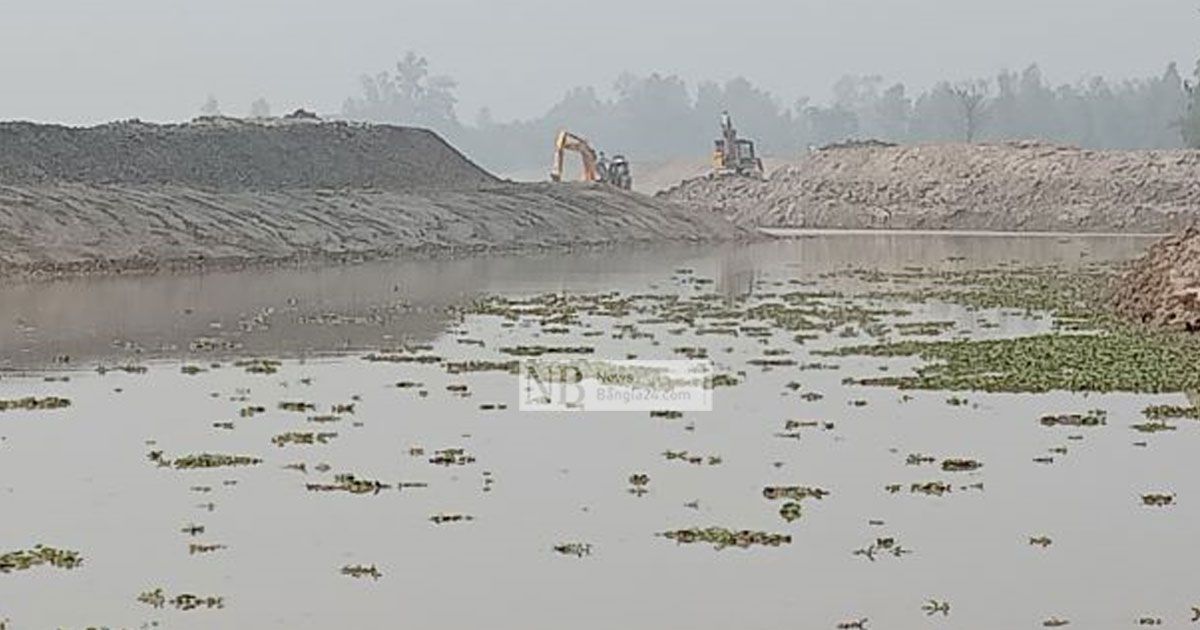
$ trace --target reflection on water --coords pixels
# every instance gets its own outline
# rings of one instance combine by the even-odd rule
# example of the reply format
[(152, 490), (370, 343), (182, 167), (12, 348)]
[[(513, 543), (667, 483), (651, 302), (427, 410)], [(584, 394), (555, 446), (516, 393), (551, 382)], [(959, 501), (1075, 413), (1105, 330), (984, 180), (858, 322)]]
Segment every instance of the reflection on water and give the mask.
[[(1181, 396), (985, 394), (894, 391), (843, 385), (844, 378), (910, 370), (910, 359), (838, 358), (835, 366), (812, 351), (862, 340), (862, 333), (839, 329), (800, 344), (792, 331), (714, 336), (656, 318), (685, 300), (715, 290), (714, 312), (798, 288), (817, 291), (833, 286), (820, 272), (844, 268), (965, 267), (1125, 259), (1147, 244), (1135, 239), (926, 237), (880, 235), (816, 237), (738, 247), (606, 252), (165, 278), (123, 278), (0, 288), (4, 360), (15, 366), (69, 352), (78, 362), (129, 358), (114, 339), (171, 359), (149, 363), (148, 374), (73, 372), (65, 383), (28, 375), (0, 378), (0, 398), (66, 396), (69, 410), (0, 413), (0, 553), (44, 543), (81, 552), (83, 567), (0, 573), (0, 615), (14, 627), (323, 628), (831, 628), (850, 619), (869, 618), (869, 628), (1025, 628), (1057, 616), (1083, 628), (1128, 627), (1147, 616), (1179, 628), (1200, 598), (1190, 547), (1200, 509), (1200, 482), (1189, 468), (1200, 437), (1195, 423), (1149, 437), (1129, 430), (1147, 403), (1185, 403)], [(626, 413), (519, 413), (514, 376), (501, 372), (450, 373), (439, 363), (364, 362), (360, 355), (310, 357), (343, 348), (389, 347), (401, 339), (428, 341), (424, 354), (451, 360), (505, 360), (502, 348), (516, 345), (591, 346), (598, 357), (670, 358), (702, 346), (723, 373), (739, 374), (743, 384), (715, 391), (715, 410), (673, 420)], [(615, 317), (578, 313), (553, 327), (501, 317), (456, 315), (440, 307), (465, 304), (485, 294), (522, 296), (559, 291), (656, 296)], [(953, 321), (945, 335), (1008, 335), (1045, 331), (1049, 323), (1023, 314), (922, 304), (902, 321)], [(791, 544), (745, 549), (676, 544), (656, 533), (711, 526), (790, 534)], [(201, 336), (243, 343), (241, 353), (290, 355), (275, 374), (250, 374), (229, 364), (208, 370), (210, 354), (186, 350)], [(158, 450), (157, 462), (204, 452), (262, 458), (258, 466), (189, 471), (159, 467), (147, 455)], [(800, 518), (789, 523), (762, 491), (765, 486), (812, 486), (830, 491), (829, 497), (802, 500)], [(224, 597), (225, 609), (181, 611), (138, 603), (139, 593)], [(1107, 426), (1043, 428), (1041, 414), (1107, 409)], [(336, 484), (339, 473), (387, 485), (377, 494), (309, 490)], [(1138, 500), (1146, 492), (1175, 493), (1175, 506), (1149, 509)], [(854, 555), (889, 538), (912, 554)], [(978, 471), (944, 472), (937, 461), (977, 459)], [(667, 451), (720, 457), (712, 466), (663, 456)], [(940, 498), (909, 490), (933, 480), (952, 488)], [(931, 599), (950, 603), (949, 617), (928, 617), (922, 607)], [(762, 368), (748, 361), (766, 356), (794, 358), (796, 365)], [(326, 443), (304, 445), (278, 436), (323, 432)], [(343, 567), (376, 567), (379, 578), (344, 576)], [(590, 544), (591, 555), (563, 555), (554, 546)], [(627, 492), (634, 474), (647, 476), (644, 497)], [(200, 373), (184, 374), (175, 354), (187, 354)], [(435, 458), (438, 449), (460, 449), (467, 457)], [(430, 517), (458, 514), (473, 520), (436, 523)]]

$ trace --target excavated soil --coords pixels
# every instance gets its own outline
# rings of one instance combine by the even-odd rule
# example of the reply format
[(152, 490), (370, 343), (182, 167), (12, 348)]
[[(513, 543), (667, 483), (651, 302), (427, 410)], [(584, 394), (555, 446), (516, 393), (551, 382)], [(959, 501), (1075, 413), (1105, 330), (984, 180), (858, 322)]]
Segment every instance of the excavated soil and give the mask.
[(182, 125), (118, 123), (85, 129), (15, 123), (0, 125), (0, 275), (46, 275), (245, 265), (308, 260), (360, 260), (407, 255), (581, 247), (668, 241), (690, 242), (723, 240), (745, 235), (724, 218), (600, 185), (519, 184), (499, 181), (427, 130), (334, 123), (209, 119)]
[(437, 188), (460, 188), (492, 183), (497, 180), (428, 130), (393, 126), (274, 119), (255, 121), (210, 116), (187, 124), (156, 125), (132, 121), (82, 128), (24, 123), (0, 123), (0, 183), (23, 185), (63, 182), (99, 184), (178, 185), (225, 191), (274, 190), (293, 188), (374, 188), (398, 191)]
[(1159, 241), (1140, 259), (1135, 262), (1118, 284), (1115, 300), (1117, 311), (1134, 320), (1167, 328), (1195, 331), (1200, 330), (1200, 228), (1190, 227), (1182, 232)]
[(816, 150), (790, 166), (775, 170), (766, 182), (737, 177), (695, 178), (663, 193), (659, 197), (726, 215), (741, 225), (804, 228), (864, 228), (1098, 232), (1171, 232), (1187, 226), (1196, 218), (1200, 202), (1200, 151), (1094, 151), (1026, 142), (994, 145), (849, 146)]

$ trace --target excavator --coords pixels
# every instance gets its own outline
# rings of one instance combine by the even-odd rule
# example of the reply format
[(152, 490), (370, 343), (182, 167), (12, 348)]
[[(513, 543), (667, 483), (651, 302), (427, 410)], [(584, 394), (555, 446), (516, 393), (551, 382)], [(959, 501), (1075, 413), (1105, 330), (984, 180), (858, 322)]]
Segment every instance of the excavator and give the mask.
[(716, 140), (712, 157), (714, 173), (718, 175), (736, 175), (752, 177), (760, 179), (764, 178), (764, 169), (762, 160), (756, 155), (754, 141), (739, 137), (728, 112), (722, 112), (721, 121), (722, 138)]
[(632, 189), (632, 177), (629, 162), (623, 155), (616, 155), (610, 160), (593, 148), (587, 140), (566, 130), (561, 130), (556, 139), (553, 165), (550, 174), (551, 180), (555, 182), (562, 181), (566, 151), (579, 153), (583, 164), (582, 181), (606, 183), (625, 190)]

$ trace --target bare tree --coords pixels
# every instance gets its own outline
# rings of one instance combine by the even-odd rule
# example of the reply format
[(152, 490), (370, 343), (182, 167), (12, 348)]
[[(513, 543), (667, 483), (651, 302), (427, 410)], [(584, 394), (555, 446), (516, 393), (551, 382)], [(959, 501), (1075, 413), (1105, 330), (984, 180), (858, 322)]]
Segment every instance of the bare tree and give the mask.
[(951, 92), (958, 102), (962, 114), (965, 139), (968, 143), (973, 142), (983, 116), (991, 86), (985, 79), (976, 81), (962, 81), (951, 87)]

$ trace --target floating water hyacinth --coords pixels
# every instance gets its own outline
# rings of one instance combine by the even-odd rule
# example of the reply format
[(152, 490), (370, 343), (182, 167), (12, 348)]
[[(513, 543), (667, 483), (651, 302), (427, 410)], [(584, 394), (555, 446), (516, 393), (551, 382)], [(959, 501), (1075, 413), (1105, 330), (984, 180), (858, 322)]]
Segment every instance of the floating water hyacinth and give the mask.
[(785, 502), (780, 509), (780, 516), (786, 521), (790, 523), (801, 518), (802, 514), (802, 507), (800, 503), (796, 502)]
[(463, 466), (476, 462), (475, 457), (471, 455), (461, 448), (448, 448), (435, 451), (433, 456), (429, 459), (429, 463), (444, 466)]
[(1043, 426), (1052, 427), (1058, 426), (1081, 427), (1089, 427), (1102, 426), (1106, 424), (1107, 412), (1104, 410), (1096, 409), (1083, 414), (1077, 413), (1069, 414), (1047, 415), (1042, 416), (1039, 421)]
[(351, 474), (340, 474), (335, 477), (334, 483), (330, 484), (316, 483), (306, 483), (306, 490), (320, 492), (345, 492), (356, 495), (377, 494), (383, 490), (390, 489), (390, 485), (374, 480), (359, 478)]
[(943, 471), (950, 472), (961, 472), (974, 471), (983, 467), (983, 463), (969, 459), (947, 459), (942, 462), (941, 467)]
[(1154, 420), (1131, 425), (1131, 428), (1142, 433), (1155, 433), (1171, 431), (1175, 431), (1176, 427), (1168, 423), (1164, 420)]
[(915, 494), (922, 494), (939, 497), (952, 491), (952, 486), (947, 483), (939, 481), (932, 481), (928, 482), (921, 482), (910, 484), (910, 491)]
[(272, 375), (277, 373), (282, 366), (282, 362), (277, 360), (269, 359), (251, 359), (249, 360), (240, 360), (234, 363), (235, 367), (242, 368), (246, 373), (262, 375)]
[(852, 555), (865, 557), (873, 563), (880, 555), (889, 555), (898, 558), (911, 554), (912, 551), (903, 547), (895, 538), (889, 537), (878, 538), (868, 546), (854, 551)]
[(553, 549), (557, 554), (566, 555), (582, 558), (591, 555), (592, 551), (592, 547), (591, 543), (573, 542), (568, 543), (561, 543), (554, 546)]
[(1142, 503), (1147, 506), (1154, 507), (1165, 507), (1173, 505), (1175, 502), (1175, 494), (1153, 493), (1155, 494), (1146, 494), (1141, 497)]
[(289, 445), (323, 445), (328, 443), (339, 435), (335, 432), (322, 432), (318, 433), (310, 432), (289, 432), (272, 437), (271, 443), (279, 447), (283, 447)]
[(26, 570), (39, 566), (46, 565), (62, 569), (73, 569), (83, 565), (83, 558), (78, 552), (45, 546), (39, 544), (31, 549), (14, 551), (0, 555), (0, 573), (7, 573)]
[(1143, 414), (1150, 419), (1200, 419), (1200, 407), (1192, 406), (1158, 405), (1154, 405), (1148, 407), (1143, 410)]
[(940, 614), (944, 616), (948, 616), (950, 612), (950, 606), (949, 602), (934, 599), (930, 599), (921, 607), (928, 617), (936, 614)]
[(260, 458), (248, 456), (204, 453), (184, 456), (173, 460), (166, 459), (160, 451), (153, 451), (148, 456), (150, 460), (160, 464), (178, 469), (196, 469), (245, 466), (257, 465), (263, 462)]
[(790, 499), (794, 501), (802, 501), (806, 499), (813, 498), (820, 500), (829, 495), (829, 491), (820, 488), (800, 486), (770, 486), (763, 489), (763, 497), (769, 500)]
[(223, 544), (213, 544), (189, 543), (188, 547), (189, 555), (204, 554), (208, 554), (217, 551), (227, 549), (227, 546)]
[(169, 599), (161, 587), (142, 593), (137, 597), (137, 601), (148, 605), (156, 609), (160, 609), (170, 605), (180, 611), (189, 611), (199, 609), (224, 609), (224, 598), (217, 596), (198, 596), (191, 594), (181, 594)]
[(640, 497), (649, 492), (647, 487), (650, 481), (649, 476), (643, 473), (635, 473), (630, 476), (628, 480), (630, 487), (628, 491), (636, 496)]
[(680, 544), (707, 543), (713, 545), (718, 551), (730, 547), (746, 548), (757, 545), (774, 547), (792, 543), (792, 535), (745, 530), (736, 531), (721, 527), (703, 528), (694, 528), (663, 532), (658, 535), (673, 540)]
[(62, 409), (71, 406), (71, 401), (65, 398), (53, 397), (38, 398), (36, 397), (26, 397), (21, 399), (11, 400), (0, 400), (0, 412), (16, 410), (32, 411), (51, 410)]
[(376, 580), (380, 579), (383, 575), (374, 564), (369, 565), (346, 565), (341, 568), (340, 574), (358, 579), (369, 578)]
[(441, 513), (430, 516), (430, 521), (436, 524), (467, 522), (473, 521), (474, 517), (470, 515), (454, 513)]

